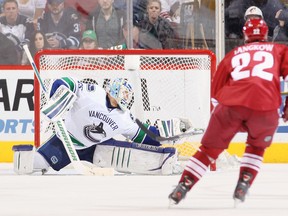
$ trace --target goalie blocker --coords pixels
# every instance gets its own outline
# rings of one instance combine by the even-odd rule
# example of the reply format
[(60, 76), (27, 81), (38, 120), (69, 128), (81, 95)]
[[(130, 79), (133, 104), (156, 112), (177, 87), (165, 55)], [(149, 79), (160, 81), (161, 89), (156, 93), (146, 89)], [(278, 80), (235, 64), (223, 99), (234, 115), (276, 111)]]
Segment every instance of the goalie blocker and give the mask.
[[(80, 159), (92, 163), (98, 167), (107, 168), (114, 168), (117, 172), (152, 175), (168, 175), (181, 173), (183, 170), (177, 163), (177, 149), (170, 147), (159, 147), (143, 144), (124, 142), (126, 141), (111, 140), (85, 149), (77, 150)], [(34, 148), (24, 148), (21, 146), (14, 147), (14, 171), (18, 174), (32, 174), (30, 173), (48, 169), (47, 165), (52, 167), (54, 170), (58, 171), (68, 165), (70, 161), (66, 153), (65, 155), (64, 147), (60, 140), (56, 136), (51, 139), (58, 139), (53, 141), (49, 147), (45, 146), (46, 148), (40, 147), (36, 153), (35, 152)]]
[(62, 85), (58, 87), (56, 91), (49, 100), (47, 104), (40, 111), (44, 114), (48, 121), (56, 122), (60, 118), (64, 115), (65, 112), (73, 106), (73, 104), (77, 98), (77, 96), (69, 89), (66, 86)]

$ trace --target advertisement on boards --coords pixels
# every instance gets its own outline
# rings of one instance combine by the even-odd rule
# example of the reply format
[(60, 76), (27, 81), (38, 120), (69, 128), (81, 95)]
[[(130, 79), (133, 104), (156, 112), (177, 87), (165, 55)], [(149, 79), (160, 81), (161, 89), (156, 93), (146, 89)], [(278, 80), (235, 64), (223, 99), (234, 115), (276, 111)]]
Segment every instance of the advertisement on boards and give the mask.
[(31, 73), (31, 70), (16, 71), (10, 70), (12, 71), (0, 71), (0, 129), (1, 141), (26, 140), (33, 140), (34, 134), (34, 96), (33, 73)]

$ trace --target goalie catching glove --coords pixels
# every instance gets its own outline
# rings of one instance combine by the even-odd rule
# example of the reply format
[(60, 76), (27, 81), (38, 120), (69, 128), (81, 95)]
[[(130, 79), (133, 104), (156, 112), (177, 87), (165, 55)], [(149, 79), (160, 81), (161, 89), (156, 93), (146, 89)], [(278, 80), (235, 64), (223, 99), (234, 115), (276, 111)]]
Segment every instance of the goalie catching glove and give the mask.
[[(193, 128), (191, 121), (189, 119), (179, 118), (173, 118), (169, 120), (158, 120), (156, 121), (160, 136), (163, 137), (172, 137), (177, 135), (181, 135), (181, 134), (193, 132), (193, 134), (202, 134), (204, 130), (203, 129), (199, 129)], [(180, 139), (175, 141), (169, 141), (173, 143), (172, 144), (176, 143), (181, 140)], [(167, 141), (162, 141), (166, 143), (167, 145)]]
[(60, 119), (67, 110), (70, 109), (77, 98), (76, 94), (74, 93), (64, 85), (61, 85), (51, 97), (47, 103), (41, 110), (41, 111), (46, 117), (49, 121), (53, 121), (54, 122)]

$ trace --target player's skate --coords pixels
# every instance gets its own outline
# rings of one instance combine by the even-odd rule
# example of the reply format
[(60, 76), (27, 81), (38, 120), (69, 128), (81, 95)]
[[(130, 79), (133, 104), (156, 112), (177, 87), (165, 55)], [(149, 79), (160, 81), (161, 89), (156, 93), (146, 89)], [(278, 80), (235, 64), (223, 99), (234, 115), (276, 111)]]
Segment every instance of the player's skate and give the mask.
[(250, 186), (250, 182), (252, 178), (253, 177), (251, 173), (245, 172), (243, 172), (241, 178), (239, 180), (235, 189), (233, 197), (235, 201), (235, 205), (236, 207), (238, 203), (243, 202), (245, 201), (245, 197), (247, 193)]
[(178, 204), (181, 200), (185, 198), (186, 194), (190, 189), (194, 182), (190, 177), (186, 176), (184, 177), (184, 181), (179, 183), (177, 186), (169, 196), (168, 198), (169, 198), (171, 202), (170, 203), (174, 204)]

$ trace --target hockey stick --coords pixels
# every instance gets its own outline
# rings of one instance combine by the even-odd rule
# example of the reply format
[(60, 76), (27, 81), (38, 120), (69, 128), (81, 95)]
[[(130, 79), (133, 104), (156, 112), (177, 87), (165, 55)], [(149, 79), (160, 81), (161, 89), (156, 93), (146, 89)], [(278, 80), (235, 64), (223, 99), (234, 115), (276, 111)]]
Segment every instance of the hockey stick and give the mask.
[(204, 30), (203, 25), (204, 24), (200, 23), (200, 32), (203, 40), (204, 46), (205, 49), (209, 49), (206, 39)]
[[(95, 173), (91, 167), (85, 166), (84, 166), (80, 160), (72, 141), (66, 128), (63, 119), (61, 119), (55, 122), (56, 133), (59, 135), (68, 156), (74, 169), (78, 171), (80, 174), (85, 175), (95, 175)], [(47, 89), (46, 89), (42, 80), (40, 76), (40, 74), (36, 66), (31, 54), (27, 45), (25, 44), (23, 48), (28, 58), (36, 76), (40, 84), (43, 91), (47, 93)]]
[(288, 92), (281, 92), (281, 95), (288, 95)]
[(183, 138), (189, 136), (191, 136), (199, 134), (203, 134), (204, 130), (202, 129), (196, 129), (193, 131), (189, 132), (174, 136), (168, 137), (162, 137), (154, 133), (144, 126), (140, 120), (138, 119), (136, 119), (136, 122), (137, 124), (140, 128), (142, 130), (152, 139), (159, 142), (166, 141), (175, 141)]

